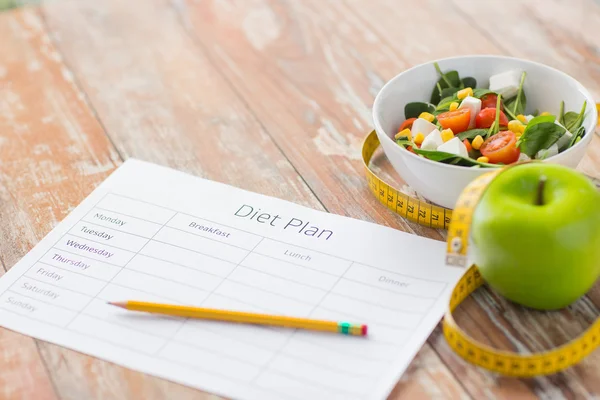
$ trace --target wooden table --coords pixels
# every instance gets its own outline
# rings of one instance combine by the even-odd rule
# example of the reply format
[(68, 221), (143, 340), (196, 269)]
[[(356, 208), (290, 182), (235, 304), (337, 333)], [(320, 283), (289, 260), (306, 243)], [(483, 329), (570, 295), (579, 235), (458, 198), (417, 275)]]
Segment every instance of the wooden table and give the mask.
[[(372, 126), (370, 109), (374, 97), (385, 81), (409, 66), (447, 56), (475, 53), (504, 54), (532, 59), (559, 68), (579, 79), (600, 101), (600, 6), (597, 0), (465, 1), (324, 0), (250, 1), (73, 0), (49, 2), (39, 8), (25, 8), (0, 14), (0, 252), (3, 269), (9, 269), (126, 158), (135, 157), (322, 210), (374, 222), (443, 241), (445, 233), (407, 222), (383, 208), (366, 189), (359, 153), (361, 141)], [(0, 328), (0, 397), (4, 399), (213, 399), (211, 395), (130, 370)], [(519, 380), (496, 376), (465, 363), (450, 351), (438, 326), (392, 393), (391, 399), (440, 398), (585, 398), (600, 395), (600, 352), (596, 352), (579, 365), (555, 376)], [(498, 348), (539, 350), (562, 343), (583, 330), (599, 314), (600, 294), (599, 285), (582, 300), (562, 312), (535, 313), (517, 308), (483, 289), (458, 312), (458, 320), (472, 335)], [(580, 169), (600, 178), (600, 137), (596, 136)], [(382, 157), (377, 162), (379, 172), (402, 184)]]

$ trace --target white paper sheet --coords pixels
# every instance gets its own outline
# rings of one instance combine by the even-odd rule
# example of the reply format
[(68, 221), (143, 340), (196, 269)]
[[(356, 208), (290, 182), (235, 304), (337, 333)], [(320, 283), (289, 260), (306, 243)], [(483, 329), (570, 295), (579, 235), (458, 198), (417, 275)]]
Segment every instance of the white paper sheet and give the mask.
[[(204, 390), (239, 399), (385, 399), (441, 317), (452, 287), (464, 271), (444, 266), (444, 243), (373, 224), (322, 212), (136, 160), (129, 160), (106, 180), (0, 280), (0, 324), (4, 327), (144, 372)], [(310, 317), (369, 324), (368, 338), (274, 328), (162, 317), (118, 309), (107, 305), (106, 301), (142, 300)]]

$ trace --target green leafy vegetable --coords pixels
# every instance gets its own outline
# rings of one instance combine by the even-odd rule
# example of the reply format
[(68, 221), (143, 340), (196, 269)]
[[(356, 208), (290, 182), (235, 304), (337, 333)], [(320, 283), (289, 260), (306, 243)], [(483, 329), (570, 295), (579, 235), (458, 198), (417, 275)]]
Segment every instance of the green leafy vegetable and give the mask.
[(480, 136), (485, 137), (487, 134), (488, 130), (486, 129), (473, 129), (461, 132), (457, 135), (460, 140), (462, 141), (465, 139), (469, 139), (469, 140), (473, 139), (478, 135), (482, 135)]
[(464, 88), (470, 87), (473, 89), (475, 89), (477, 85), (477, 82), (475, 78), (471, 77), (466, 77), (462, 79), (461, 78), (462, 85), (463, 83)]
[(498, 133), (499, 129), (500, 109), (501, 101), (502, 96), (499, 94), (497, 98), (495, 117), (495, 121), (494, 122), (486, 133), (486, 138), (497, 133)]
[(538, 116), (531, 119), (527, 125), (526, 131), (525, 132), (530, 128), (537, 124), (541, 123), (552, 122), (552, 124), (555, 120), (555, 116), (551, 115), (547, 115), (543, 116)]
[(515, 116), (515, 120), (516, 115), (525, 114), (526, 105), (527, 101), (525, 93), (523, 92), (520, 97), (516, 96), (509, 100), (504, 103), (506, 113), (507, 109), (510, 113), (510, 114)]
[(413, 144), (411, 140), (409, 140), (407, 136), (401, 136), (395, 139), (397, 144), (404, 146), (405, 145), (411, 145)]
[(482, 163), (470, 158), (466, 157), (458, 156), (454, 154), (432, 150), (425, 150), (417, 148), (413, 148), (414, 152), (423, 156), (433, 161), (441, 162), (447, 164), (457, 165), (462, 166), (472, 166), (477, 165), (481, 167), (491, 168), (499, 166), (495, 164)]
[(426, 112), (433, 113), (435, 110), (435, 105), (423, 102), (412, 102), (405, 105), (404, 111), (406, 119), (413, 118), (417, 118), (422, 112)]
[(537, 118), (546, 118), (544, 117), (537, 117), (531, 120), (520, 139), (517, 142), (517, 147), (520, 147), (521, 152), (532, 158), (540, 150), (547, 149), (552, 145), (557, 142), (566, 131), (562, 126), (555, 124), (553, 119), (550, 121), (535, 122), (537, 123), (530, 125)]
[(520, 82), (518, 91), (516, 96), (508, 100), (504, 104), (505, 110), (507, 110), (514, 116), (521, 114), (524, 114), (526, 107), (526, 97), (523, 88), (524, 80), (527, 72), (523, 71)]
[(570, 142), (566, 148), (565, 150), (575, 145), (585, 134), (585, 128), (582, 126), (581, 126), (576, 130), (578, 131), (573, 132), (573, 135)]
[(441, 96), (441, 98), (444, 98), (449, 96), (453, 96), (461, 89), (456, 87), (457, 88), (454, 87), (450, 88), (446, 88), (442, 89)]
[(558, 122), (564, 126), (564, 101), (561, 101), (560, 106), (558, 118)]
[(458, 99), (455, 93), (454, 95), (443, 98), (439, 103), (435, 109), (437, 112), (448, 111), (451, 103), (457, 101)]
[(495, 92), (488, 89), (478, 88), (474, 88), (473, 91), (473, 97), (474, 97), (479, 99), (488, 94), (496, 94)]
[(449, 71), (445, 73), (442, 72), (437, 62), (435, 62), (434, 66), (440, 77), (436, 84), (436, 86), (433, 90), (431, 96), (430, 103), (437, 104), (443, 96), (442, 93), (443, 89), (448, 88), (460, 88), (461, 82), (457, 71)]
[(573, 132), (579, 128), (583, 123), (585, 110), (587, 105), (587, 101), (584, 102), (579, 114), (572, 112), (567, 112), (564, 116), (564, 124), (565, 128), (571, 132)]

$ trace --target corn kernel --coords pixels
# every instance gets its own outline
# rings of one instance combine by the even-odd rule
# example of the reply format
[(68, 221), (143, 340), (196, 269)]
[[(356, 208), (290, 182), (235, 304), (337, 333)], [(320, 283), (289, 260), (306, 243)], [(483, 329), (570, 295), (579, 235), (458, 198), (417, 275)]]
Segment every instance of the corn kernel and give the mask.
[(484, 141), (481, 135), (477, 135), (473, 140), (470, 145), (474, 148), (473, 149), (479, 150)]
[(527, 121), (527, 119), (523, 114), (519, 114), (518, 116), (517, 114), (517, 118), (521, 123), (525, 124), (529, 123)]
[(432, 122), (434, 120), (435, 116), (427, 112), (423, 112), (419, 115), (419, 119), (420, 118), (427, 120), (428, 122)]
[(452, 130), (450, 129), (443, 129), (441, 133), (441, 137), (444, 143), (450, 140), (454, 137), (454, 134)]
[(488, 157), (482, 156), (478, 158), (477, 157), (477, 161), (483, 163), (488, 163), (489, 161)]
[(458, 91), (457, 94), (458, 99), (462, 100), (468, 96), (473, 96), (473, 89), (469, 87), (466, 88)]
[(518, 131), (519, 135), (523, 134), (526, 128), (526, 126), (524, 125), (522, 125), (518, 127), (519, 133)]
[(408, 138), (408, 140), (412, 140), (411, 130), (407, 128), (399, 132), (395, 135), (395, 139), (397, 139), (403, 136)]
[(543, 112), (539, 115), (542, 116), (547, 116), (551, 115), (550, 113), (546, 111), (547, 112)]
[(425, 138), (426, 137), (422, 134), (424, 133), (418, 132), (414, 139), (414, 143), (418, 145), (421, 145), (423, 142)]
[(457, 102), (453, 102), (450, 104), (449, 111), (454, 111), (459, 108), (459, 103)]
[(516, 133), (520, 132), (520, 127), (524, 125), (519, 121), (517, 120), (512, 120), (508, 122), (508, 129), (513, 132)]

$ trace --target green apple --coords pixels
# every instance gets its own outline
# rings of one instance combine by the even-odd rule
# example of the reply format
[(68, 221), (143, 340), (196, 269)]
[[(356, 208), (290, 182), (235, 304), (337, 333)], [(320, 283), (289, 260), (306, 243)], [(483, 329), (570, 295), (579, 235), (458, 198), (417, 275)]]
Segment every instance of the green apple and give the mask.
[(600, 192), (588, 178), (573, 169), (550, 163), (533, 162), (515, 166), (502, 172), (491, 182), (474, 210), (471, 227), (472, 255), (485, 281), (495, 290), (509, 300), (528, 307), (545, 310), (561, 309), (574, 302), (591, 288), (600, 274)]

